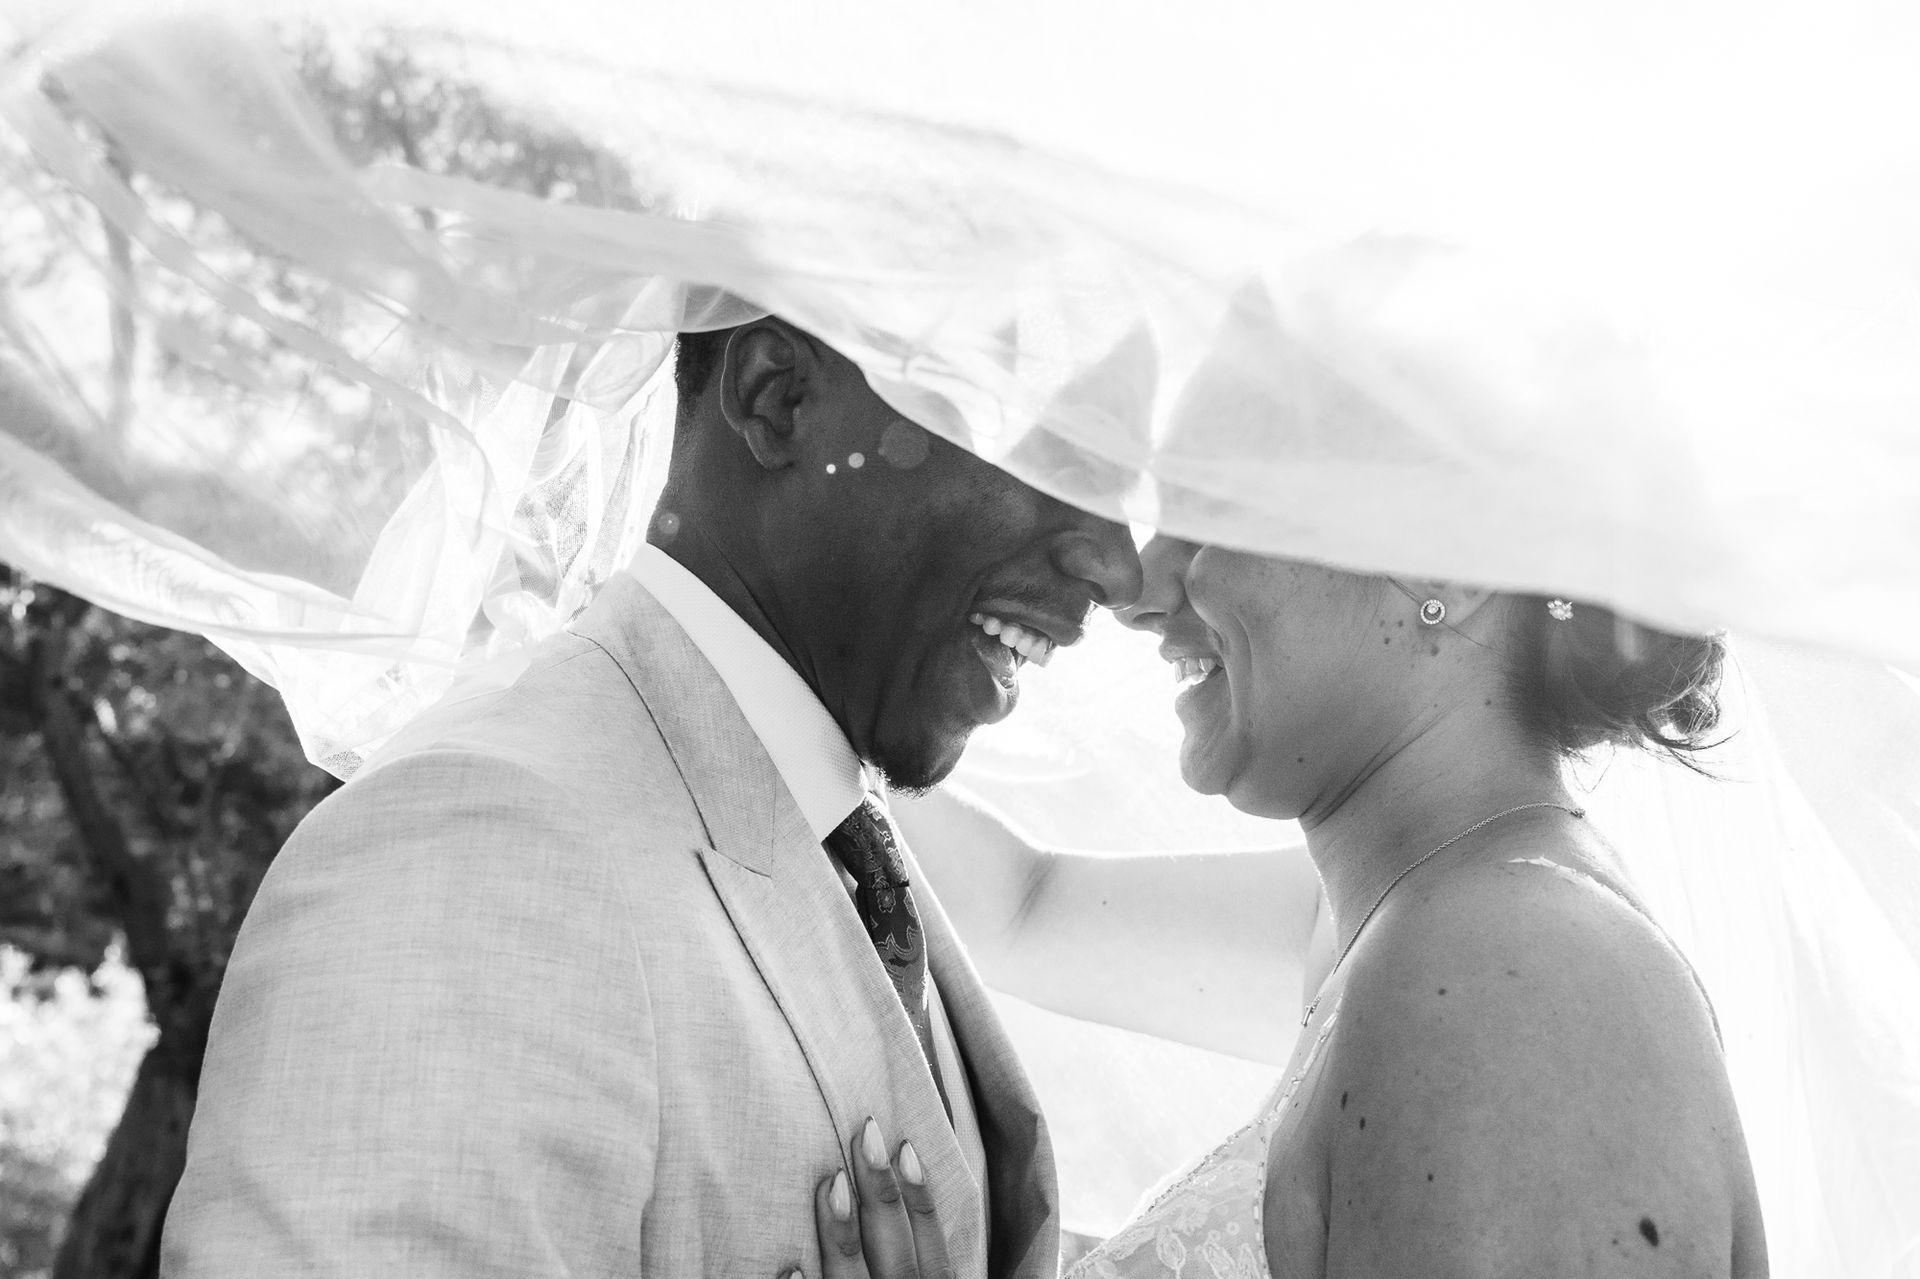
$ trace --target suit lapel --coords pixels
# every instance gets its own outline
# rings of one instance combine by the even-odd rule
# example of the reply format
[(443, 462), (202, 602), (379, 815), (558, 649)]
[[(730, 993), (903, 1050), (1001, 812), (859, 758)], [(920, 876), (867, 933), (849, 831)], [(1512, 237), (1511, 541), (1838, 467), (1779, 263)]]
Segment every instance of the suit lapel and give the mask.
[(698, 850), (709, 880), (805, 1055), (845, 1151), (872, 1114), (891, 1145), (909, 1138), (922, 1159), (960, 1276), (987, 1274), (982, 1201), (922, 1055), (917, 1039), (836, 871), (720, 677), (666, 610), (633, 580), (619, 574), (609, 581), (574, 631), (604, 648), (618, 662), (656, 722), (702, 818), (711, 846)]
[(960, 1275), (985, 1275), (982, 1200), (923, 1058), (918, 1039), (878, 961), (839, 877), (801, 820), (790, 834), (800, 855), (778, 857), (771, 874), (759, 875), (716, 851), (705, 856), (708, 873), (737, 930), (805, 1052), (844, 1147), (858, 1135), (868, 1115), (876, 1117), (890, 1146), (908, 1138), (921, 1156)]
[(670, 613), (628, 575), (616, 574), (604, 585), (573, 631), (605, 649), (621, 668), (658, 726), (700, 815), (713, 847), (749, 868), (765, 873), (772, 865), (777, 812), (794, 806), (790, 795), (722, 679)]
[(968, 1073), (987, 1159), (992, 1231), (987, 1273), (1024, 1279), (1054, 1279), (1059, 1265), (1058, 1197), (1051, 1141), (1035, 1095), (980, 978), (916, 863), (909, 870), (925, 931), (931, 975), (937, 985)]

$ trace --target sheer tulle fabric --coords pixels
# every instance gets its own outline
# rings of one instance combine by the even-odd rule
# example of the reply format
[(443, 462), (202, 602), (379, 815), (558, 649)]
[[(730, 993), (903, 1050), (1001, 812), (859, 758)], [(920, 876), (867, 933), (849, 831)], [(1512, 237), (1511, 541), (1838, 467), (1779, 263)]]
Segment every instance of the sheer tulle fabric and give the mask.
[[(1768, 962), (1701, 964), (1725, 1013), (1751, 994), (1751, 1033), (1781, 1049), (1736, 1061), (1784, 1273), (1878, 1275), (1919, 1240), (1920, 1053), (1898, 1017), (1920, 954), (1913, 689), (1865, 658), (1920, 663), (1920, 314), (1911, 266), (1920, 211), (1914, 21), (1886, 7), (1629, 4), (1320, 7), (1206, 3), (1173, 16), (979, 2), (946, 12), (725, 2), (699, 5), (278, 6), (345, 50), (369, 31), (616, 159), (626, 179), (552, 199), (405, 165), (355, 165), (293, 74), (281, 36), (212, 5), (15, 5), (0, 98), (8, 290), (0, 296), (0, 558), (132, 615), (208, 633), (283, 692), (312, 757), (343, 774), (456, 682), (507, 679), (529, 643), (563, 625), (641, 538), (672, 408), (670, 336), (774, 310), (846, 351), (897, 410), (1072, 502), (1193, 537), (1374, 570), (1444, 576), (1594, 600), (1675, 628), (1724, 626), (1837, 654), (1747, 676), (1758, 702), (1787, 687), (1791, 709), (1756, 716), (1754, 781), (1633, 809), (1686, 836), (1658, 861), (1700, 923), (1690, 944), (1767, 942)], [(1826, 663), (1880, 727), (1842, 719), (1806, 671)], [(1713, 818), (1726, 796), (1766, 796), (1761, 816)], [(1789, 856), (1740, 858), (1762, 832)]]
[[(634, 441), (656, 442), (673, 409), (661, 372), (673, 332), (774, 309), (849, 353), (900, 411), (1076, 502), (1213, 542), (1600, 599), (1670, 626), (1727, 626), (1897, 659), (1920, 659), (1920, 466), (1910, 430), (1920, 398), (1907, 239), (1920, 173), (1892, 163), (1906, 78), (1872, 73), (1904, 33), (1863, 30), (1834, 51), (1834, 21), (1769, 20), (1737, 48), (1636, 50), (1601, 33), (1649, 15), (1541, 24), (1489, 7), (1485, 31), (1512, 31), (1496, 56), (1409, 13), (1265, 19), (1228, 5), (1147, 64), (1151, 25), (1100, 24), (1126, 56), (1062, 90), (1068, 31), (955, 13), (897, 30), (848, 10), (824, 25), (748, 4), (692, 26), (762, 33), (742, 46), (687, 37), (688, 19), (606, 9), (572, 26), (530, 6), (470, 14), (367, 10), (328, 29), (343, 41), (369, 24), (526, 114), (555, 121), (625, 166), (626, 186), (549, 200), (403, 165), (352, 166), (269, 34), (211, 18), (142, 21), (134, 7), (77, 5), (23, 18), (4, 98), (20, 141), (10, 217), (32, 236), (73, 239), (99, 279), (52, 277), (15, 290), (5, 316), (8, 396), (41, 406), (8, 434), (6, 552), (150, 618), (216, 631), (286, 691), (312, 754), (343, 770), (471, 662), (558, 625), (638, 534), (647, 504)], [(967, 81), (985, 40), (1015, 31), (1018, 66), (1052, 65), (1055, 88), (1008, 87), (1033, 113), (1016, 124)], [(294, 317), (229, 260), (215, 231), (232, 231), (281, 263), (308, 304)], [(154, 315), (152, 346), (115, 355), (100, 279), (120, 304)], [(1150, 84), (1173, 121), (1114, 145)], [(1770, 67), (1815, 83), (1786, 132)], [(1231, 76), (1263, 38), (1274, 52), (1264, 97)], [(108, 383), (116, 359), (133, 361), (140, 409), (127, 419)], [(223, 412), (176, 393), (190, 374), (225, 387)], [(919, 114), (890, 50), (911, 50), (929, 105)], [(1387, 82), (1408, 103), (1399, 140), (1379, 117)], [(1494, 128), (1494, 105), (1531, 100), (1530, 126)], [(1861, 48), (1873, 55), (1840, 82), (1818, 74)], [(1646, 39), (1685, 38), (1687, 22), (1661, 18)], [(1594, 102), (1630, 103), (1602, 126)], [(315, 644), (365, 659), (312, 658)]]

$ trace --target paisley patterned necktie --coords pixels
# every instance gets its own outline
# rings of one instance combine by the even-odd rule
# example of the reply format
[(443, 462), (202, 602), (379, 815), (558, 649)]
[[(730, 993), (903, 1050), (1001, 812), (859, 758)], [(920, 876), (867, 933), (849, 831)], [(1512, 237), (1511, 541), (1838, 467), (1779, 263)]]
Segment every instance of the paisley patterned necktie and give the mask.
[(825, 846), (855, 880), (854, 904), (917, 1036), (936, 1085), (941, 1083), (932, 1037), (927, 987), (927, 963), (920, 919), (909, 889), (906, 868), (893, 825), (883, 808), (869, 794), (825, 840)]

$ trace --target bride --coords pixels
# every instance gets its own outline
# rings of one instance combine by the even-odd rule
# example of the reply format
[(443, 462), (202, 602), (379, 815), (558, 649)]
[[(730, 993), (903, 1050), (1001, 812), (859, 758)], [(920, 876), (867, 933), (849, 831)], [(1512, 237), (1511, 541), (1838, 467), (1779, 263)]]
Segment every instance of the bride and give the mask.
[[(1765, 1275), (1767, 1259), (1756, 1190), (1710, 1004), (1686, 960), (1650, 918), (1562, 780), (1567, 757), (1607, 742), (1669, 755), (1684, 765), (1713, 738), (1723, 642), (1653, 631), (1596, 606), (1437, 582), (1412, 584), (1159, 537), (1143, 553), (1147, 589), (1122, 619), (1159, 637), (1161, 655), (1195, 678), (1178, 699), (1185, 782), (1255, 815), (1300, 821), (1332, 915), (1333, 945), (1311, 965), (1302, 1034), (1280, 1083), (1252, 1121), (1168, 1186), (1074, 1268), (1074, 1276), (1570, 1273)], [(1179, 937), (1237, 926), (1254, 886), (1242, 868), (1167, 893), (1168, 883), (1102, 872), (1099, 860), (1041, 853), (1005, 831), (981, 841), (979, 816), (916, 826), (926, 858), (956, 858), (946, 882), (971, 882), (959, 925), (984, 948), (982, 967), (1050, 963), (1109, 915), (1135, 919), (1115, 894), (1148, 887), (1160, 904), (1146, 913)], [(904, 1147), (888, 1163), (853, 1154), (858, 1194), (832, 1177), (815, 1194), (828, 1277), (868, 1271), (877, 1279), (942, 1273), (939, 1236)], [(1256, 966), (1262, 943), (1230, 939)], [(1166, 954), (1167, 941), (1140, 937), (1147, 953)]]

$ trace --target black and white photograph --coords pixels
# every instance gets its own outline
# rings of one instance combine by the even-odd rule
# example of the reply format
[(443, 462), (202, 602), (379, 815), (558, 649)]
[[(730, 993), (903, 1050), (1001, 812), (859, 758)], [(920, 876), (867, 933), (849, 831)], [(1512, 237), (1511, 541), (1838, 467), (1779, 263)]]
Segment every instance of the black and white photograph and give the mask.
[(1350, 0), (543, 0), (0, 0), (0, 1279), (1920, 1279), (1920, 8), (1877, 0)]

